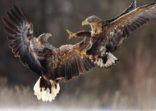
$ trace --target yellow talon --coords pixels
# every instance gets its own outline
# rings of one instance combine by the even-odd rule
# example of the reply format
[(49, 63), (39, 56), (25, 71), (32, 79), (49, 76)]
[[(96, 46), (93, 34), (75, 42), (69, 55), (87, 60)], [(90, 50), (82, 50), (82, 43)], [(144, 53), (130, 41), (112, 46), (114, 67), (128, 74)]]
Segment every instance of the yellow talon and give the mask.
[(67, 38), (71, 39), (76, 37), (76, 33), (72, 32), (71, 31), (67, 29), (66, 31), (69, 35), (69, 37)]
[(82, 59), (87, 55), (85, 51), (82, 51), (76, 50), (80, 55), (80, 56)]
[(81, 51), (80, 53), (80, 57), (83, 58), (86, 56), (86, 52), (85, 51)]

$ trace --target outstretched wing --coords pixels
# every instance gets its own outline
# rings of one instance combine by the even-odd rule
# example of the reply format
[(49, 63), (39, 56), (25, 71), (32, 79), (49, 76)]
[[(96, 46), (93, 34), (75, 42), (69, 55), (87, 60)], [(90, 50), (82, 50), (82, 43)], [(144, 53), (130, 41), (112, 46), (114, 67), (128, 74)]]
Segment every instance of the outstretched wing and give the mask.
[(92, 63), (88, 57), (84, 54), (82, 54), (82, 53), (78, 51), (80, 50), (75, 49), (75, 45), (65, 45), (61, 47), (60, 46), (60, 50), (56, 57), (52, 57), (48, 62), (49, 62), (49, 68), (51, 68), (50, 70), (51, 74), (52, 75), (50, 75), (53, 80), (55, 79), (55, 80), (59, 79), (63, 80), (62, 79), (68, 80), (78, 76), (81, 74), (82, 74), (88, 71), (94, 67), (94, 63)]
[(135, 10), (131, 11), (128, 13), (122, 16), (116, 20), (112, 22), (108, 28), (107, 32), (107, 36), (109, 40), (109, 43), (107, 44), (107, 48), (111, 50), (112, 51), (113, 51), (122, 44), (123, 40), (125, 40), (128, 35), (139, 27), (151, 20), (152, 20), (156, 19), (156, 3), (154, 3), (140, 7), (136, 8)]
[(31, 70), (32, 70), (38, 74), (43, 74), (41, 73), (45, 70), (44, 69), (41, 65), (36, 55), (31, 49), (31, 41), (34, 37), (33, 36), (33, 27), (32, 23), (30, 23), (24, 14), (23, 10), (18, 8), (15, 6), (11, 9), (3, 19), (4, 26), (5, 28), (6, 33), (7, 31), (9, 41), (9, 45), (12, 51), (15, 56), (16, 57), (20, 58), (20, 59), (24, 64), (29, 66)]
[(135, 0), (133, 0), (129, 7), (125, 10), (119, 15), (111, 19), (105, 21), (108, 22), (112, 22), (117, 19), (123, 15), (124, 15), (135, 9), (137, 6), (137, 1)]

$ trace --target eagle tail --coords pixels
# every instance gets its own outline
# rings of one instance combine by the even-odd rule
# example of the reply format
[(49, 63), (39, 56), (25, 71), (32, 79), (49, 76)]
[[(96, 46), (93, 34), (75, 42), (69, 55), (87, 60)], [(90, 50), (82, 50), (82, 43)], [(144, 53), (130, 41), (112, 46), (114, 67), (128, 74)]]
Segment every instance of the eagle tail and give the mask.
[(46, 80), (42, 77), (40, 77), (34, 86), (34, 95), (36, 95), (38, 100), (42, 100), (42, 101), (46, 102), (50, 101), (49, 102), (53, 101), (59, 92), (60, 91), (60, 87), (59, 83), (54, 82), (56, 81), (50, 80), (48, 81)]
[(107, 68), (111, 66), (116, 63), (116, 61), (119, 59), (113, 55), (113, 54), (109, 52), (107, 53), (106, 53), (102, 56), (99, 57), (94, 60), (94, 62), (97, 66), (102, 67), (106, 67)]
[(110, 53), (106, 53), (107, 57), (107, 61), (105, 62), (104, 67), (106, 67), (106, 68), (111, 66), (116, 63), (116, 61), (119, 59), (113, 55), (113, 54), (109, 52)]

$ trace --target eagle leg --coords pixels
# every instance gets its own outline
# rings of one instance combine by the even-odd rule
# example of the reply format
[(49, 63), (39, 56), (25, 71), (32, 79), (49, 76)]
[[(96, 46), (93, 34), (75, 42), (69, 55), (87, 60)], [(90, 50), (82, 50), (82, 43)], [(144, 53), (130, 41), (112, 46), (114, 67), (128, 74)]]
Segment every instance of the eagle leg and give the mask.
[(71, 31), (67, 29), (66, 31), (69, 35), (68, 39), (69, 37), (69, 39), (76, 38), (90, 38), (91, 36), (91, 32), (86, 30), (82, 30), (77, 32), (71, 32)]
[(86, 51), (84, 51), (76, 50), (76, 51), (80, 56), (83, 60), (84, 56), (85, 58), (87, 54)]
[(69, 36), (68, 35), (68, 39), (76, 38), (76, 33), (72, 32), (71, 31), (67, 29), (66, 32), (67, 32)]

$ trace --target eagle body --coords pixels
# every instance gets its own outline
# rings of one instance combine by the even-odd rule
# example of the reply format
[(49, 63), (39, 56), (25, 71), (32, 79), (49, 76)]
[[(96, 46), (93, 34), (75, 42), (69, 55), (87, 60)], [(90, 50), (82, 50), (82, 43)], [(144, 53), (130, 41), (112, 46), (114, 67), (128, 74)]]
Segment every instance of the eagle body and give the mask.
[(111, 42), (108, 37), (106, 33), (105, 33), (108, 28), (109, 24), (107, 27), (105, 24), (105, 27), (100, 29), (100, 31), (93, 34), (92, 33), (92, 38), (91, 38), (93, 43), (92, 47), (87, 51), (87, 54), (91, 56), (90, 58), (97, 66), (104, 67), (108, 67), (115, 63), (118, 59), (111, 53), (113, 45), (109, 43)]
[(48, 33), (44, 33), (36, 37), (33, 33), (33, 26), (31, 22), (29, 21), (25, 15), (23, 10), (15, 6), (7, 13), (7, 15), (2, 19), (3, 21), (5, 30), (8, 36), (9, 43), (9, 47), (10, 47), (15, 57), (17, 57), (34, 72), (40, 77), (34, 86), (34, 93), (40, 101), (41, 100), (46, 101), (50, 101), (54, 100), (60, 89), (59, 83), (63, 81), (66, 81), (78, 76), (88, 71), (94, 67), (95, 66), (94, 64), (85, 53), (86, 49), (90, 48), (91, 46), (89, 41), (87, 40), (83, 40), (80, 42), (76, 44), (72, 45), (71, 44), (63, 45), (58, 48), (54, 46), (48, 42), (48, 38), (52, 36), (52, 34)]

